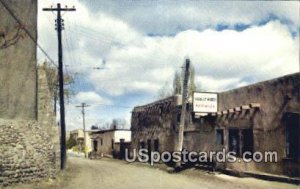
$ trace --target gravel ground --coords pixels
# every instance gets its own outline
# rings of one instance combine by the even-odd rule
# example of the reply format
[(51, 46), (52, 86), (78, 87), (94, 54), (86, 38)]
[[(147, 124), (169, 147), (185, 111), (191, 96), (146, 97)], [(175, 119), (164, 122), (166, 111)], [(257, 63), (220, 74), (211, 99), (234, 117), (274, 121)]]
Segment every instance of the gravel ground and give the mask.
[(21, 185), (14, 187), (9, 187), (13, 189), (44, 189), (107, 189), (141, 189), (139, 188), (148, 189), (153, 188), (158, 189), (162, 188), (183, 189), (194, 189), (233, 188), (250, 189), (254, 188), (259, 189), (295, 189), (300, 188), (295, 185), (283, 183), (266, 181), (253, 178), (239, 178), (221, 174), (212, 174), (201, 170), (191, 169), (178, 173), (168, 173), (160, 168), (154, 167), (139, 163), (129, 163), (122, 161), (111, 159), (91, 160), (78, 157), (69, 157), (68, 162), (68, 169), (64, 173), (59, 175), (58, 179), (40, 183), (40, 184)]

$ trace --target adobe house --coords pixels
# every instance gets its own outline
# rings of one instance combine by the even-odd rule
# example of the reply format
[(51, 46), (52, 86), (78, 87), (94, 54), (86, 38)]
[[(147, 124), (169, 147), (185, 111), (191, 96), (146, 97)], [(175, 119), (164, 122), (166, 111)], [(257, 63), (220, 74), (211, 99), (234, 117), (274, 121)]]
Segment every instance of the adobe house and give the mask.
[(71, 138), (75, 139), (76, 142), (79, 149), (83, 149), (84, 145), (84, 132), (86, 133), (86, 140), (85, 144), (88, 151), (92, 150), (91, 149), (91, 140), (89, 134), (91, 131), (83, 131), (83, 129), (76, 129), (68, 132), (69, 138)]
[(127, 129), (118, 129), (115, 127), (112, 129), (94, 131), (90, 131), (90, 135), (92, 147), (92, 151), (90, 155), (90, 157), (102, 157), (102, 156), (119, 158), (122, 159), (125, 157), (125, 148), (129, 148), (130, 147), (131, 139), (131, 131)]
[[(237, 155), (239, 160), (244, 151), (256, 152), (275, 151), (278, 159), (277, 163), (273, 162), (262, 163), (249, 162), (221, 163), (217, 163), (216, 168), (224, 170), (232, 170), (240, 172), (265, 173), (293, 176), (300, 176), (300, 113), (300, 101), (299, 96), (300, 76), (299, 72), (278, 78), (231, 90), (218, 93), (218, 111), (214, 113), (200, 114), (193, 112), (193, 106), (192, 102), (188, 102), (186, 115), (183, 147), (189, 151), (203, 152), (214, 151), (224, 148), (228, 151), (234, 151)], [(154, 151), (174, 151), (177, 139), (181, 108), (180, 96), (173, 96), (147, 105), (135, 107), (132, 113), (132, 147), (137, 149), (144, 148)]]

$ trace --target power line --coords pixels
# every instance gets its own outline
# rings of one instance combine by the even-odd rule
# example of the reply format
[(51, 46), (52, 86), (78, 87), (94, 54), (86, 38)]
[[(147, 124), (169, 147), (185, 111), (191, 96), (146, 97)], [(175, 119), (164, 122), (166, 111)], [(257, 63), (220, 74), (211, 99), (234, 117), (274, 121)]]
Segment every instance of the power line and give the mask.
[(37, 40), (33, 37), (29, 31), (21, 21), (13, 12), (6, 3), (2, 0), (0, 0), (1, 3), (9, 13), (15, 20), (19, 25), (23, 27), (24, 30), (30, 38), (37, 46), (41, 51), (50, 61), (56, 68), (57, 66), (53, 60), (41, 46), (42, 45), (38, 44)]
[(133, 107), (119, 105), (114, 105), (99, 103), (95, 103), (97, 104), (92, 104), (94, 105), (98, 106), (96, 105), (103, 106), (115, 107), (129, 109)]

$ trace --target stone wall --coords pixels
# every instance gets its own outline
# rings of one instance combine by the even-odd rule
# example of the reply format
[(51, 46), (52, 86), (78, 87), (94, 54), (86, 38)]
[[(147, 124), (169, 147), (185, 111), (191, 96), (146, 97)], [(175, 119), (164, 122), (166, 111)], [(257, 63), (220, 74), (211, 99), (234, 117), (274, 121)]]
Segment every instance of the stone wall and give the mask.
[(37, 40), (37, 0), (3, 0), (3, 1), (21, 21), (22, 25), (18, 24), (0, 2), (0, 16), (1, 20), (0, 25), (0, 101), (0, 118), (11, 119), (17, 118), (28, 119), (36, 119), (36, 72), (36, 45), (32, 39), (25, 32), (24, 27), (27, 28), (34, 40)]
[(49, 137), (51, 143), (54, 147), (54, 151), (56, 155), (56, 161), (55, 161), (57, 169), (59, 169), (59, 164), (56, 162), (59, 162), (60, 156), (60, 127), (57, 125), (56, 120), (56, 116), (54, 110), (54, 102), (53, 91), (50, 91), (47, 78), (47, 73), (45, 69), (45, 67), (39, 66), (38, 69), (38, 96), (37, 94), (38, 100), (38, 107), (37, 111), (38, 121), (39, 127), (48, 134), (48, 139)]
[[(0, 16), (1, 20), (0, 25), (0, 90), (0, 186), (6, 186), (15, 183), (36, 181), (45, 178), (55, 177), (57, 168), (57, 163), (59, 156), (59, 135), (58, 128), (55, 123), (55, 117), (53, 110), (52, 97), (48, 85), (45, 71), (40, 69), (38, 78), (37, 79), (36, 56), (36, 45), (34, 41), (37, 39), (37, 0), (24, 0), (20, 1), (14, 0), (3, 0), (4, 4), (8, 6), (16, 16), (21, 20), (22, 24), (16, 22), (4, 6), (0, 2)], [(33, 38), (33, 41), (25, 31), (24, 26), (29, 32)]]
[(53, 112), (52, 99), (47, 83), (46, 74), (43, 69), (39, 69), (38, 73), (38, 121), (34, 120), (16, 119), (0, 119), (0, 185), (6, 186), (14, 183), (27, 182), (31, 182), (39, 180), (43, 178), (51, 178), (55, 176), (58, 169), (59, 151), (59, 132), (58, 127), (55, 123), (55, 116)]
[(6, 120), (0, 119), (0, 152), (0, 185), (7, 186), (13, 183), (28, 182), (36, 181), (42, 178), (47, 177), (54, 177), (56, 170), (56, 158), (55, 147), (51, 141), (51, 139), (46, 131), (41, 128), (36, 121), (12, 120)]

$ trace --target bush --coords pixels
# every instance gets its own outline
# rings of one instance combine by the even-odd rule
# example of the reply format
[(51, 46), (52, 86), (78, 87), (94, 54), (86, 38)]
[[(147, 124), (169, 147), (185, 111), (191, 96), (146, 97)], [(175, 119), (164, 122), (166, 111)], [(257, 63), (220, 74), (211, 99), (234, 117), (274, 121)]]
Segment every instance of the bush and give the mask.
[(76, 140), (72, 137), (70, 137), (67, 142), (66, 147), (67, 145), (67, 149), (72, 149), (75, 145), (76, 147), (77, 143)]

